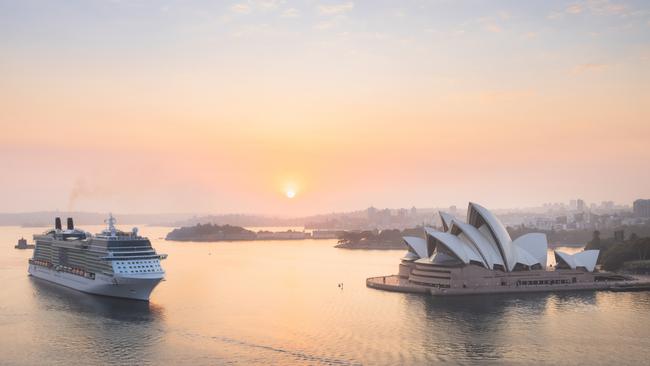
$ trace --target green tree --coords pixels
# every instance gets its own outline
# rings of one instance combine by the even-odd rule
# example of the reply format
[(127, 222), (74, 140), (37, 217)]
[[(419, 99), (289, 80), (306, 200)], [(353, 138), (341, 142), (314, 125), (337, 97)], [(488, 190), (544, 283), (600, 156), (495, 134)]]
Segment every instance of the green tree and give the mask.
[(602, 245), (600, 237), (600, 231), (596, 230), (595, 230), (592, 235), (592, 239), (587, 244), (585, 249), (590, 249), (588, 250), (594, 249), (598, 250), (602, 249)]
[(602, 254), (602, 264), (604, 269), (610, 271), (614, 271), (619, 270), (623, 266), (624, 262), (632, 260), (636, 257), (637, 253), (632, 246), (626, 243), (620, 243), (614, 245)]
[(650, 238), (644, 238), (642, 239), (638, 239), (632, 243), (632, 246), (634, 250), (637, 254), (637, 259), (640, 260), (645, 260), (650, 259)]

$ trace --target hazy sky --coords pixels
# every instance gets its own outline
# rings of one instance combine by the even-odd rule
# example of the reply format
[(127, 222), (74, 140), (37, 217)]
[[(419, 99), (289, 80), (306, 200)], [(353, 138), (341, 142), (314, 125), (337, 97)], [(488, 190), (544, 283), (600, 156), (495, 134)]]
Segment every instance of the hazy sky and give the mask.
[[(465, 205), (471, 199), (493, 208), (531, 205), (579, 198), (594, 202), (606, 199), (627, 203), (638, 197), (650, 197), (650, 2), (644, 1), (287, 1), (43, 0), (0, 1), (0, 212), (60, 209), (127, 212), (253, 212), (292, 215), (355, 209), (370, 206), (384, 207)], [(286, 197), (287, 189), (297, 192), (293, 200)]]

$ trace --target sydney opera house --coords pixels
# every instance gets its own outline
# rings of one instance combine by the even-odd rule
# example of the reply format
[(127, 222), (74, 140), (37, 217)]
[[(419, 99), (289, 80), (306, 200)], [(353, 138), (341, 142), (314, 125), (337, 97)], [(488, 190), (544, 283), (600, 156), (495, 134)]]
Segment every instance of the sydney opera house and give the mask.
[(423, 237), (403, 237), (408, 250), (400, 262), (398, 275), (372, 278), (367, 280), (368, 287), (407, 292), (429, 292), (433, 294), (454, 294), (539, 291), (574, 289), (593, 289), (605, 284), (607, 278), (599, 276), (595, 269), (599, 251), (589, 250), (573, 254), (555, 251), (555, 267), (547, 266), (547, 239), (544, 233), (531, 233), (512, 239), (504, 226), (491, 211), (475, 203), (469, 203), (466, 222), (441, 211), (442, 232), (426, 227)]

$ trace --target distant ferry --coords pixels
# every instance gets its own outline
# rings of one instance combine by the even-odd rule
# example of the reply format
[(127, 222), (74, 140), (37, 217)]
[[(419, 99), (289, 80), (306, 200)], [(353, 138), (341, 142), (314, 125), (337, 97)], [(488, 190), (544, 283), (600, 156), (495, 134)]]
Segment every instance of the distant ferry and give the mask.
[(111, 214), (106, 221), (108, 227), (99, 234), (94, 235), (75, 228), (72, 218), (67, 218), (67, 228), (63, 231), (60, 218), (55, 218), (55, 228), (40, 235), (34, 235), (35, 247), (33, 256), (29, 261), (29, 274), (33, 276), (87, 293), (123, 298), (148, 301), (153, 290), (164, 277), (165, 273), (159, 261), (166, 258), (166, 254), (157, 254), (148, 238), (138, 235), (138, 229), (134, 227), (131, 232), (118, 231), (115, 227), (115, 220)]
[(35, 246), (32, 244), (28, 244), (26, 240), (27, 239), (22, 238), (20, 239), (19, 239), (17, 244), (13, 247), (16, 249), (34, 249)]

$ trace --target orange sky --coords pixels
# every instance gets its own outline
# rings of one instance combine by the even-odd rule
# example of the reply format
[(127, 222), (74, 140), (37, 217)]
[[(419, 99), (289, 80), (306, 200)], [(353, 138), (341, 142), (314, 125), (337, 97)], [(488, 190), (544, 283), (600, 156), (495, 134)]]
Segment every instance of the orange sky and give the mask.
[[(256, 1), (187, 7), (176, 1), (127, 3), (73, 2), (52, 13), (43, 2), (30, 1), (23, 5), (0, 2), (0, 33), (5, 35), (0, 45), (0, 162), (5, 169), (0, 186), (0, 212), (65, 209), (125, 212), (253, 212), (292, 215), (355, 209), (369, 206), (392, 207), (465, 205), (470, 199), (494, 208), (532, 205), (581, 197), (588, 201), (613, 200), (624, 203), (650, 195), (650, 8), (644, 3), (581, 2), (580, 12), (563, 2), (532, 5), (514, 3), (508, 6), (407, 2), (399, 10), (390, 3), (303, 3)], [(290, 200), (283, 193), (291, 187), (297, 196)]]

